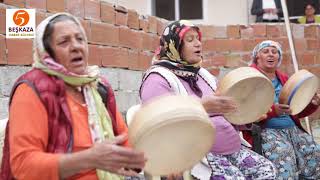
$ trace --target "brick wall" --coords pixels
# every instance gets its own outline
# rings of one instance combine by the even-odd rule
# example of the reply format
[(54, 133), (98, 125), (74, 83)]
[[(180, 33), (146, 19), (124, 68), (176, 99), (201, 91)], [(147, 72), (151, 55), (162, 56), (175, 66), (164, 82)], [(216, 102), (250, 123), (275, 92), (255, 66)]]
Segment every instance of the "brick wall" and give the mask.
[[(81, 21), (84, 27), (88, 37), (90, 53), (89, 63), (98, 65), (102, 68), (126, 69), (126, 72), (130, 72), (134, 73), (144, 71), (150, 64), (154, 49), (159, 45), (159, 37), (165, 26), (168, 21), (152, 16), (143, 16), (134, 10), (119, 6), (115, 8), (112, 4), (98, 0), (2, 0), (0, 4), (0, 67), (14, 66), (18, 67), (25, 66), (29, 66), (32, 62), (32, 40), (18, 40), (5, 38), (5, 8), (37, 8), (36, 22), (38, 23), (46, 17), (53, 13), (64, 11), (76, 15)], [(250, 55), (251, 51), (257, 43), (263, 40), (270, 39), (278, 41), (282, 44), (284, 51), (284, 57), (281, 69), (289, 74), (293, 74), (293, 67), (290, 56), (288, 41), (286, 35), (285, 26), (282, 24), (253, 24), (248, 26), (238, 25), (220, 26), (204, 25), (200, 25), (203, 34), (204, 66), (214, 75), (220, 76), (232, 69), (241, 66), (247, 66), (250, 61)], [(300, 25), (292, 24), (292, 28), (300, 69), (304, 68), (309, 70), (320, 77), (320, 26), (314, 25)], [(0, 97), (8, 97), (0, 91)], [(134, 93), (129, 95), (137, 95), (137, 88)], [(125, 100), (125, 95), (120, 98)], [(320, 116), (318, 112), (316, 119)]]

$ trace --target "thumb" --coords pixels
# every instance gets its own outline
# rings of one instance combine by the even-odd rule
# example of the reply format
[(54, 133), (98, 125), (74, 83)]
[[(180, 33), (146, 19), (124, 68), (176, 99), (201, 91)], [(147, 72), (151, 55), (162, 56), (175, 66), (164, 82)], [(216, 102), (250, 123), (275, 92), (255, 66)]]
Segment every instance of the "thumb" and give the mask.
[(117, 136), (112, 140), (111, 144), (115, 144), (120, 145), (124, 143), (128, 138), (128, 136), (125, 132), (125, 134), (120, 134), (122, 135)]

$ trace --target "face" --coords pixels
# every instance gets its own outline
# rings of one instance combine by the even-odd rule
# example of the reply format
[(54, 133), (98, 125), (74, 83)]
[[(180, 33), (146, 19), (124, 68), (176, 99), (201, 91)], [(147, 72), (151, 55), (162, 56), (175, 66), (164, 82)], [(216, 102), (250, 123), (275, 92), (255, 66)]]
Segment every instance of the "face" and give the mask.
[(279, 61), (279, 54), (277, 48), (273, 47), (266, 47), (259, 51), (257, 55), (257, 64), (259, 68), (267, 72), (274, 72), (276, 69), (278, 65)]
[(181, 57), (188, 62), (188, 63), (193, 64), (199, 63), (202, 59), (202, 47), (199, 35), (197, 31), (195, 29), (191, 28), (190, 30), (186, 32), (183, 38), (182, 42), (183, 45), (181, 51)]
[(309, 5), (307, 5), (305, 9), (305, 14), (306, 16), (310, 15), (314, 15), (315, 14), (315, 10), (313, 6)]
[(78, 25), (74, 22), (70, 20), (55, 23), (50, 45), (55, 55), (55, 59), (58, 63), (62, 64), (65, 68), (71, 72), (78, 74), (85, 74), (87, 65), (88, 57), (88, 49), (86, 41), (85, 43), (84, 35), (81, 31)]

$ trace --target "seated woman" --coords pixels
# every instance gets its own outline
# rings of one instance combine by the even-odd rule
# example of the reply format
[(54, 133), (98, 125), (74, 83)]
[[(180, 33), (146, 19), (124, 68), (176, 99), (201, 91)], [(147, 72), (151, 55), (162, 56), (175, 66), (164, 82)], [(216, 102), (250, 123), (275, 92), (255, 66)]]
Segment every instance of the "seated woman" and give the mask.
[[(275, 92), (275, 96), (274, 103), (266, 117), (259, 122), (259, 124), (262, 129), (261, 135), (262, 147), (262, 152), (264, 156), (274, 163), (278, 171), (277, 179), (320, 179), (320, 145), (315, 143), (312, 137), (303, 130), (299, 119), (312, 113), (320, 106), (320, 93), (315, 94), (309, 105), (300, 113), (294, 116), (291, 115), (291, 111), (289, 106), (284, 104), (279, 104), (279, 95), (284, 83), (288, 80), (288, 76), (279, 71), (278, 68), (280, 66), (282, 58), (282, 52), (280, 44), (273, 41), (268, 40), (262, 42), (255, 47), (253, 51), (253, 62), (252, 67), (257, 69), (268, 77), (272, 82)], [(245, 138), (250, 139), (249, 135), (246, 131)]]
[[(211, 179), (232, 179), (235, 177), (242, 179), (250, 178), (255, 179), (274, 179), (276, 175), (275, 169), (270, 161), (245, 147), (241, 145), (239, 134), (235, 127), (226, 120), (222, 114), (232, 112), (237, 108), (234, 101), (230, 97), (215, 95), (216, 87), (216, 79), (207, 71), (201, 67), (202, 57), (202, 53), (201, 34), (199, 28), (188, 21), (184, 20), (180, 20), (169, 24), (165, 29), (160, 40), (160, 47), (155, 56), (152, 67), (146, 73), (141, 86), (140, 93), (142, 104), (158, 96), (166, 94), (179, 94), (182, 92), (177, 92), (170, 84), (170, 80), (164, 78), (171, 73), (184, 86), (179, 90), (186, 91), (188, 95), (196, 97), (201, 101), (211, 120), (216, 127), (216, 141), (207, 157), (211, 170)], [(160, 67), (162, 70), (157, 72), (151, 69)]]
[(21, 179), (44, 179), (48, 180), (65, 179), (124, 179), (124, 176), (134, 176), (138, 174), (131, 169), (143, 169), (146, 160), (143, 152), (136, 151), (128, 147), (127, 134), (127, 128), (116, 106), (114, 94), (109, 84), (103, 77), (99, 76), (99, 68), (95, 66), (88, 66), (88, 46), (85, 32), (77, 18), (65, 13), (58, 13), (47, 18), (39, 24), (36, 31), (37, 36), (34, 40), (34, 68), (20, 77), (14, 85), (10, 101), (9, 120), (7, 125), (0, 180)]
[(320, 23), (320, 16), (315, 15), (316, 11), (315, 4), (311, 3), (306, 3), (304, 9), (305, 15), (299, 18), (298, 21), (301, 24)]

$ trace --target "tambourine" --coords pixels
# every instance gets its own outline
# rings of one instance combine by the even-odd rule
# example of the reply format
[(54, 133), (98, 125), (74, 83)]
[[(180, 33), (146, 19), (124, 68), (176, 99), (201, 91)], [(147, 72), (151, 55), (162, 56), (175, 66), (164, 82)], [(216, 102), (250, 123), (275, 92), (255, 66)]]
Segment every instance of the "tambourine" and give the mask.
[(145, 172), (154, 176), (163, 176), (184, 171), (192, 168), (192, 166), (196, 164), (208, 153), (214, 142), (215, 138), (215, 129), (200, 101), (190, 96), (162, 96), (142, 105), (134, 114), (129, 126), (129, 141), (135, 149), (143, 151), (148, 160), (144, 169)]
[(224, 76), (220, 81), (218, 85), (217, 92), (223, 95), (232, 97), (236, 102), (238, 106), (238, 111), (233, 113), (228, 113), (224, 115), (228, 121), (233, 124), (240, 125), (251, 123), (256, 121), (264, 114), (268, 112), (273, 103), (274, 99), (274, 89), (271, 81), (267, 77), (257, 70), (251, 67), (241, 67), (231, 71)]
[(280, 104), (285, 104), (289, 105), (292, 112), (293, 113), (290, 114), (295, 115), (301, 112), (311, 101), (313, 97), (317, 91), (319, 87), (319, 79), (315, 75), (308, 71), (303, 69), (298, 71), (291, 76), (284, 85), (280, 92), (279, 101)]

